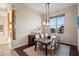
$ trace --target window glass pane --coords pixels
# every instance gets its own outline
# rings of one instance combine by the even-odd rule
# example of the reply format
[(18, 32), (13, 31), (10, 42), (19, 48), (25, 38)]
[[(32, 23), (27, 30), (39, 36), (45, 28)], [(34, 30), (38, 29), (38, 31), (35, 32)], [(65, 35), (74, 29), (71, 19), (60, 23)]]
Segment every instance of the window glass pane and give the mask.
[(56, 31), (56, 18), (52, 18), (49, 20), (50, 26), (51, 24), (50, 29), (51, 33), (55, 33)]
[(56, 26), (50, 26), (51, 33), (55, 33), (56, 31)]
[(57, 17), (57, 32), (62, 34), (63, 32), (64, 34), (64, 16), (60, 17)]
[(56, 18), (51, 18), (49, 21), (50, 24), (54, 26), (55, 24), (56, 26)]
[(60, 17), (57, 17), (57, 25), (64, 25), (64, 16)]
[(57, 33), (63, 34), (64, 32), (64, 26), (58, 25), (57, 28)]
[[(64, 16), (60, 16), (62, 17), (51, 18), (49, 21), (50, 25), (50, 29), (51, 33), (56, 33), (57, 30), (57, 33), (63, 34), (64, 32)], [(56, 25), (56, 23), (57, 23), (57, 24)], [(57, 27), (57, 28), (56, 29), (56, 27)]]

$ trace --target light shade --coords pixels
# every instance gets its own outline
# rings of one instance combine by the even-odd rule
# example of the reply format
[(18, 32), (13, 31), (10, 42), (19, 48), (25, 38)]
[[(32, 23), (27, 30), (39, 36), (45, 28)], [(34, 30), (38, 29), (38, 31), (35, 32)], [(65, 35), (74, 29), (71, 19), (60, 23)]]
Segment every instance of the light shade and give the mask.
[(46, 25), (45, 21), (44, 23), (43, 21), (43, 25)]
[(43, 22), (43, 25), (49, 25), (48, 21), (49, 19), (49, 3), (46, 3), (46, 22)]
[(43, 25), (51, 25), (47, 22), (48, 23), (44, 22), (43, 22)]

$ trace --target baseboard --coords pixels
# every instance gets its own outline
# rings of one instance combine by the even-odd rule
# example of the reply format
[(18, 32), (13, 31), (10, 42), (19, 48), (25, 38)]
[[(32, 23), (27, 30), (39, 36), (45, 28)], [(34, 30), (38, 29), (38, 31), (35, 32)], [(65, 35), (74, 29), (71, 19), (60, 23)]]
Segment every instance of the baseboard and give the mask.
[(67, 41), (61, 41), (59, 42), (71, 45), (77, 46), (77, 44)]
[(60, 44), (63, 44), (71, 46), (78, 46), (76, 45), (64, 42), (60, 42)]
[(22, 45), (15, 47), (10, 48), (13, 49), (14, 49), (24, 46), (29, 44), (23, 44)]

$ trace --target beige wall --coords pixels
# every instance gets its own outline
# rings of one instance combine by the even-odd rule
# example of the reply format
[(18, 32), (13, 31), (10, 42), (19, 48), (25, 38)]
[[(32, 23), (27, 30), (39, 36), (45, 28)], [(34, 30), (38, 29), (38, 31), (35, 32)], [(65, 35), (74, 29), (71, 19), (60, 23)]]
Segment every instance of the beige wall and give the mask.
[(13, 40), (13, 42), (12, 47), (15, 48), (22, 46), (26, 44), (28, 44), (28, 37), (27, 37), (29, 33), (30, 33), (35, 29), (36, 29), (41, 26), (41, 19), (40, 14), (34, 11), (26, 6), (22, 4), (16, 4), (12, 7), (16, 9), (16, 26), (15, 24), (16, 30), (16, 40)]
[[(62, 42), (75, 45), (77, 44), (77, 30), (76, 23), (77, 9), (77, 5), (74, 5), (60, 10), (58, 10), (56, 11), (51, 13), (50, 16), (50, 17), (58, 15), (65, 14), (65, 22), (64, 27), (65, 25), (64, 29), (64, 32)], [(43, 26), (43, 32), (47, 32), (50, 33), (49, 27), (47, 26)], [(43, 21), (45, 21), (44, 18), (43, 16)], [(47, 28), (49, 29), (46, 29)]]

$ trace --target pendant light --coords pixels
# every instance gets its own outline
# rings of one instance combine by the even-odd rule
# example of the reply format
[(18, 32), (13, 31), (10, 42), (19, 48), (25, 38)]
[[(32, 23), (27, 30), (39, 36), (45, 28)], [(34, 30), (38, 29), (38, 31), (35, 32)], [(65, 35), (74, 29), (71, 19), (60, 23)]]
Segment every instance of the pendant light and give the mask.
[(49, 25), (48, 21), (49, 19), (49, 3), (46, 3), (46, 22), (43, 22), (43, 25)]

